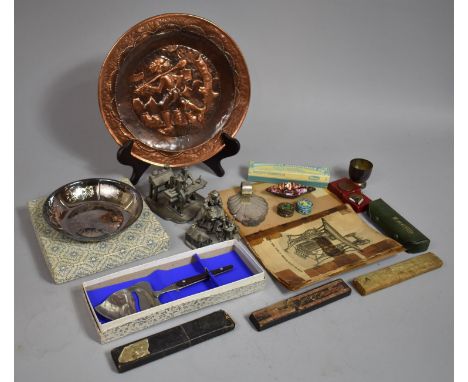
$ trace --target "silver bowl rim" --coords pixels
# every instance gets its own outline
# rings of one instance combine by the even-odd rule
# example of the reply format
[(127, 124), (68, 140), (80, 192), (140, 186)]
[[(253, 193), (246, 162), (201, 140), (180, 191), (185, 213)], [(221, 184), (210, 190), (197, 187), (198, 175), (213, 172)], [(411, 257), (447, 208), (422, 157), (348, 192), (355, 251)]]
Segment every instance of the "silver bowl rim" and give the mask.
[[(143, 208), (143, 199), (139, 191), (131, 185), (125, 182), (114, 179), (94, 177), (96, 178), (87, 178), (73, 181), (63, 185), (58, 188), (48, 195), (43, 204), (42, 213), (44, 219), (50, 227), (74, 240), (82, 242), (94, 242), (103, 241), (123, 232), (133, 224), (141, 215)], [(96, 183), (103, 182), (112, 184), (122, 186), (136, 197), (138, 205), (138, 212), (129, 219), (125, 227), (103, 237), (99, 238), (84, 238), (80, 239), (61, 227), (56, 225), (49, 219), (48, 208), (51, 200), (65, 188), (68, 187), (85, 182), (92, 183)]]

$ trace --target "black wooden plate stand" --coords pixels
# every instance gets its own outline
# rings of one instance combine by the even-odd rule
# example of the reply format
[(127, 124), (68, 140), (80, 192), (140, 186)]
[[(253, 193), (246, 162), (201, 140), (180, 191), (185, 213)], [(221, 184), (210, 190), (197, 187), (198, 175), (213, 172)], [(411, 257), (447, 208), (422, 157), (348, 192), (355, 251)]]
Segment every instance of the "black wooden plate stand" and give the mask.
[[(224, 175), (225, 171), (221, 165), (221, 160), (228, 157), (236, 155), (240, 149), (240, 144), (238, 140), (225, 133), (221, 133), (221, 136), (224, 142), (224, 147), (221, 151), (205, 161), (204, 162), (216, 175), (220, 177)], [(120, 163), (132, 167), (132, 174), (130, 180), (133, 185), (137, 184), (143, 174), (148, 168), (150, 164), (133, 157), (131, 154), (132, 147), (134, 142), (133, 140), (129, 140), (120, 147), (117, 153), (117, 158)]]

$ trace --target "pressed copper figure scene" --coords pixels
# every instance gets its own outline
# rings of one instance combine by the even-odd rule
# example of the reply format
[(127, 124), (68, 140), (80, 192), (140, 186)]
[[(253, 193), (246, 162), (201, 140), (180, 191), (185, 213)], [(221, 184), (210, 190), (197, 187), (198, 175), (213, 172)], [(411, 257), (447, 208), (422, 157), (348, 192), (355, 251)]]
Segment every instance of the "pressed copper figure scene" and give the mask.
[(99, 80), (99, 100), (101, 113), (107, 128), (120, 146), (132, 140), (131, 156), (144, 162), (159, 166), (184, 167), (207, 160), (222, 150), (225, 144), (221, 134), (234, 137), (241, 125), (247, 112), (250, 95), (250, 83), (247, 67), (238, 46), (225, 32), (211, 22), (196, 16), (181, 14), (166, 14), (153, 17), (138, 23), (121, 37), (110, 51), (103, 65)]
[[(199, 52), (188, 47), (177, 45), (172, 45), (156, 51), (149, 63), (141, 65), (131, 77), (131, 85), (133, 89), (133, 109), (143, 125), (167, 137), (188, 137), (199, 134), (203, 131), (205, 122), (213, 115), (220, 88), (216, 70), (208, 59)], [(196, 144), (196, 142), (179, 143), (181, 147)]]

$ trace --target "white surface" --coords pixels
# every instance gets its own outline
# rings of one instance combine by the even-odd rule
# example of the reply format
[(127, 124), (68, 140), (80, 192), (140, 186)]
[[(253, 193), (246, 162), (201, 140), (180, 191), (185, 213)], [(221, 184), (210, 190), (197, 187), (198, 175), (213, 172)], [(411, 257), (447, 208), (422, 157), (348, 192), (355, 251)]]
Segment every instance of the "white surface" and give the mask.
[[(453, 356), (453, 7), (450, 1), (434, 0), (190, 1), (66, 0), (16, 1), (15, 184), (15, 369), (17, 381), (166, 381), (261, 381), (436, 382), (452, 380)], [(439, 255), (446, 264), (440, 269), (363, 298), (355, 291), (350, 297), (258, 334), (247, 320), (250, 312), (294, 294), (287, 292), (268, 276), (266, 290), (180, 317), (106, 345), (99, 345), (79, 285), (93, 276), (60, 285), (53, 284), (43, 260), (29, 220), (26, 203), (70, 181), (91, 176), (127, 177), (130, 171), (114, 161), (117, 147), (100, 119), (96, 97), (99, 68), (108, 50), (122, 33), (137, 22), (152, 15), (171, 11), (182, 11), (203, 16), (216, 22), (236, 40), (244, 54), (251, 74), (252, 96), (249, 113), (238, 136), (242, 146), (240, 154), (223, 162), (228, 175), (219, 179), (202, 166), (191, 168), (195, 176), (201, 175), (209, 182), (206, 191), (236, 186), (245, 178), (248, 160), (331, 166), (333, 179), (346, 175), (349, 160), (357, 155), (371, 159), (375, 167), (365, 192), (372, 198), (383, 198), (432, 240), (430, 250)], [(111, 348), (220, 309), (226, 309), (237, 323), (235, 331), (119, 376), (108, 356)], [(171, 237), (170, 250), (157, 258), (187, 250), (181, 238), (187, 227), (163, 222)], [(344, 280), (409, 257), (406, 253), (343, 275)], [(146, 182), (139, 188), (147, 193)]]

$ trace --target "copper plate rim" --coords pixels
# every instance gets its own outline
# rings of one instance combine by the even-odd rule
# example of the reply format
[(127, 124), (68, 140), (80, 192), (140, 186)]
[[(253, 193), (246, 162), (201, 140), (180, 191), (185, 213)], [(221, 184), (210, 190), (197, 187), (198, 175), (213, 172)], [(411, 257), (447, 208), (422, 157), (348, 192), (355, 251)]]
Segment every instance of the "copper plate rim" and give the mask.
[[(130, 140), (134, 140), (132, 151), (132, 156), (148, 163), (158, 166), (183, 167), (202, 162), (208, 159), (223, 149), (224, 143), (221, 137), (222, 131), (233, 138), (240, 128), (246, 116), (250, 99), (250, 80), (247, 66), (244, 58), (238, 46), (230, 36), (215, 24), (201, 17), (189, 14), (179, 13), (168, 13), (151, 17), (136, 24), (120, 37), (106, 56), (101, 68), (98, 84), (98, 96), (100, 112), (106, 127), (116, 142), (121, 145)], [(118, 73), (122, 57), (132, 48), (153, 34), (163, 30), (166, 25), (176, 26), (195, 31), (216, 44), (224, 53), (229, 60), (232, 66), (236, 90), (233, 110), (221, 130), (214, 136), (198, 146), (178, 152), (169, 152), (152, 148), (141, 142), (133, 136), (119, 118), (114, 92), (115, 79)]]

